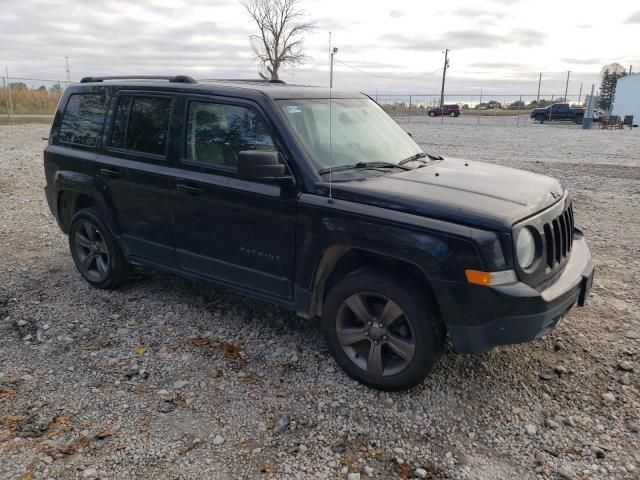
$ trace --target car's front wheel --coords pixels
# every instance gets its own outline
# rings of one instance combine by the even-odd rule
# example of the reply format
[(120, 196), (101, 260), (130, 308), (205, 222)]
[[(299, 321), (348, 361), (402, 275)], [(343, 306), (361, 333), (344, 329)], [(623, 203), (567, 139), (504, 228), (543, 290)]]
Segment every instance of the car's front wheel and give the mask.
[(374, 388), (393, 391), (411, 388), (423, 381), (442, 352), (444, 344), (444, 338), (441, 326), (426, 298), (426, 294), (417, 284), (388, 273), (361, 270), (348, 275), (331, 288), (327, 296), (324, 307), (323, 324), (327, 343), (337, 362), (353, 379)]
[(544, 123), (545, 119), (545, 115), (541, 114), (539, 114), (535, 116), (535, 120), (540, 123)]
[(86, 281), (96, 287), (106, 289), (112, 289), (117, 287), (125, 281), (128, 275), (129, 267), (123, 254), (99, 212), (92, 207), (78, 211), (72, 218), (69, 233), (69, 243), (72, 257), (77, 268)]

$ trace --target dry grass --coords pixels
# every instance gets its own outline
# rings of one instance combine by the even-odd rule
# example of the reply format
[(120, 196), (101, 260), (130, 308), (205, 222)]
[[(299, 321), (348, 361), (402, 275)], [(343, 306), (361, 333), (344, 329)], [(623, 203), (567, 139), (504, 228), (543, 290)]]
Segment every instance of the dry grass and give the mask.
[[(60, 97), (61, 93), (57, 92), (52, 92), (44, 90), (35, 90), (24, 88), (11, 88), (11, 97), (14, 114), (53, 114), (55, 110)], [(0, 88), (0, 114), (7, 114), (7, 88)]]
[(0, 116), (0, 125), (11, 125), (34, 124), (51, 124), (54, 116), (24, 116), (20, 115), (9, 118), (5, 114), (2, 116)]

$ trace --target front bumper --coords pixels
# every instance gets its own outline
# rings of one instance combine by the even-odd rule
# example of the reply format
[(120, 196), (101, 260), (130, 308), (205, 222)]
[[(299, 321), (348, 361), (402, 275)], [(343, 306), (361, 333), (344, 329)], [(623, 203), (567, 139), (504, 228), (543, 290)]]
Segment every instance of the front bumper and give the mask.
[(580, 235), (575, 238), (570, 258), (561, 274), (549, 285), (539, 291), (523, 283), (492, 287), (467, 284), (459, 284), (458, 288), (463, 289), (455, 296), (461, 296), (465, 301), (447, 325), (456, 352), (477, 354), (485, 352), (499, 345), (523, 343), (536, 339), (552, 331), (565, 313), (575, 305), (583, 306), (588, 298), (593, 278), (594, 268), (589, 249), (585, 239)]

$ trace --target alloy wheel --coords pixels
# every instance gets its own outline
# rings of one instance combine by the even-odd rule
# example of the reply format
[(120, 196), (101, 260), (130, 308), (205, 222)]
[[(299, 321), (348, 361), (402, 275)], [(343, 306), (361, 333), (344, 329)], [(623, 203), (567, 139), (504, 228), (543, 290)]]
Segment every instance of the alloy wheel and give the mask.
[(352, 295), (346, 299), (340, 307), (336, 319), (336, 334), (341, 347), (350, 360), (371, 375), (384, 376), (396, 375), (405, 369), (411, 362), (415, 354), (416, 347), (414, 330), (411, 321), (400, 306), (391, 299), (381, 294), (361, 292)]
[(104, 237), (97, 227), (92, 223), (88, 221), (83, 221), (78, 226), (75, 232), (74, 239), (74, 245), (78, 261), (78, 267), (84, 275), (94, 281), (101, 281), (105, 279), (109, 272), (110, 261), (109, 252)]

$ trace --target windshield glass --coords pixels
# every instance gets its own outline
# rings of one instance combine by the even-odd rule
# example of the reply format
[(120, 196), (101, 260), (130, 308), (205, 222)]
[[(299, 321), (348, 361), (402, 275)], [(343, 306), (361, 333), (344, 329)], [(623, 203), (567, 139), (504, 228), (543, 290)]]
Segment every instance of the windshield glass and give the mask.
[(366, 162), (382, 162), (396, 164), (423, 151), (413, 140), (386, 112), (373, 101), (367, 98), (357, 99), (331, 99), (331, 110), (332, 123), (331, 134), (331, 156), (330, 151), (329, 119), (330, 113), (329, 99), (304, 99), (282, 100), (278, 102), (295, 133), (298, 139), (316, 164), (317, 170)]

